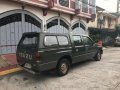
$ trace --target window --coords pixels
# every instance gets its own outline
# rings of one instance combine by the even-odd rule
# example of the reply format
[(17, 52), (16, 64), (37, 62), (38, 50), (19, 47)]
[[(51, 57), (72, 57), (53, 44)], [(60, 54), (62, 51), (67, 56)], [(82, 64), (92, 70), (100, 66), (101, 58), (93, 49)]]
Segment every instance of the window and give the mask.
[(84, 44), (87, 45), (92, 45), (93, 43), (93, 42), (89, 37), (85, 37), (84, 35), (83, 40)]
[(96, 14), (96, 7), (94, 6), (89, 6), (89, 13), (92, 14)]
[(25, 14), (25, 22), (31, 23), (32, 24), (40, 28), (41, 28), (41, 23), (32, 17), (32, 16)]
[(30, 45), (38, 43), (37, 42), (37, 38), (35, 37), (26, 37), (23, 42), (24, 45)]
[(72, 26), (72, 30), (73, 30), (79, 27), (79, 23), (76, 23), (76, 24)]
[(81, 37), (79, 36), (73, 36), (73, 38), (75, 46), (78, 46), (83, 45), (82, 42)]
[(83, 3), (82, 6), (82, 12), (88, 13), (88, 4)]
[(0, 19), (0, 26), (2, 26), (10, 23), (22, 21), (22, 17), (20, 13), (15, 13), (17, 14), (13, 14)]
[(95, 6), (95, 0), (89, 0), (89, 4), (92, 6)]
[(30, 45), (35, 46), (38, 44), (38, 37), (40, 36), (36, 35), (26, 35), (26, 37), (25, 35), (20, 43), (20, 45), (27, 46), (32, 46)]
[(69, 0), (59, 0), (59, 4), (63, 6), (68, 7), (69, 5)]
[(96, 14), (96, 11), (95, 0), (89, 0), (89, 13), (92, 14)]
[(83, 4), (82, 2), (82, 12), (88, 13), (88, 0), (82, 0)]
[(66, 28), (67, 29), (69, 29), (69, 26), (62, 20), (60, 20), (60, 25)]
[(85, 26), (84, 25), (80, 23), (80, 27), (84, 30), (85, 30)]
[(47, 24), (47, 29), (54, 26), (58, 25), (58, 19), (56, 19), (52, 21)]
[(45, 41), (45, 46), (50, 46), (48, 47), (54, 46), (58, 46), (58, 44), (56, 36), (45, 36), (44, 43)]
[(82, 0), (83, 3), (88, 4), (88, 0)]
[[(57, 19), (52, 18), (52, 21), (48, 21), (47, 24), (47, 32), (52, 33), (68, 33), (69, 31), (68, 32), (69, 28), (69, 23), (66, 23), (67, 21), (63, 19), (62, 19), (59, 17), (54, 17)], [(53, 19), (54, 19), (54, 20), (53, 21)]]
[(68, 38), (65, 36), (57, 36), (59, 44), (60, 45), (65, 45), (63, 46), (68, 45)]
[(108, 27), (110, 28), (112, 24), (112, 18), (108, 18)]

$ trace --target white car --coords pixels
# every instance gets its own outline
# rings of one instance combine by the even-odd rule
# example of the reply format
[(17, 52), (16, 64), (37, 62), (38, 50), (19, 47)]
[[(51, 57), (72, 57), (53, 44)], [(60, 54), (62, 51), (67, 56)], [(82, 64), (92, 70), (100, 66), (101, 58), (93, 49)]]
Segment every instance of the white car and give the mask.
[(120, 36), (116, 37), (114, 45), (116, 46), (120, 46)]

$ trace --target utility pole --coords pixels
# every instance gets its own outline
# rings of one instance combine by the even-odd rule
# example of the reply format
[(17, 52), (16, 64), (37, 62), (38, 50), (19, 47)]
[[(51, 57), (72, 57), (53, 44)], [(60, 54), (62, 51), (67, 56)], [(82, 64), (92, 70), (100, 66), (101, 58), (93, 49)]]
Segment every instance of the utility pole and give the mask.
[(120, 16), (119, 17), (120, 11), (120, 0), (117, 0), (117, 15), (118, 15), (117, 20), (117, 24), (120, 22), (118, 21)]
[(117, 13), (119, 13), (120, 7), (120, 0), (117, 0)]

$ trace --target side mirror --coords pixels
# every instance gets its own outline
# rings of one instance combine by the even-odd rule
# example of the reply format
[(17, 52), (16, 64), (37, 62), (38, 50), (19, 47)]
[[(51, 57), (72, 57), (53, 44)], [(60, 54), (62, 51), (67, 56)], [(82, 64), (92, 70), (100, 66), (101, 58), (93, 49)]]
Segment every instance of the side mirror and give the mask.
[(97, 45), (102, 46), (103, 46), (103, 42), (101, 41), (100, 40), (97, 44)]

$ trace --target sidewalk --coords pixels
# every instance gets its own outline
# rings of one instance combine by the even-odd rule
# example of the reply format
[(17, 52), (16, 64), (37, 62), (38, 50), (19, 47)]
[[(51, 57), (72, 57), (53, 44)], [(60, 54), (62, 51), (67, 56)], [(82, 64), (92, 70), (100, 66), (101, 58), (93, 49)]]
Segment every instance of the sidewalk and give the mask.
[(22, 70), (17, 66), (16, 58), (15, 54), (10, 54), (8, 55), (0, 55), (0, 76), (1, 76), (11, 73)]
[(103, 50), (108, 49), (105, 47), (103, 47)]
[(103, 50), (113, 47), (114, 46), (105, 46), (107, 47), (103, 47)]

